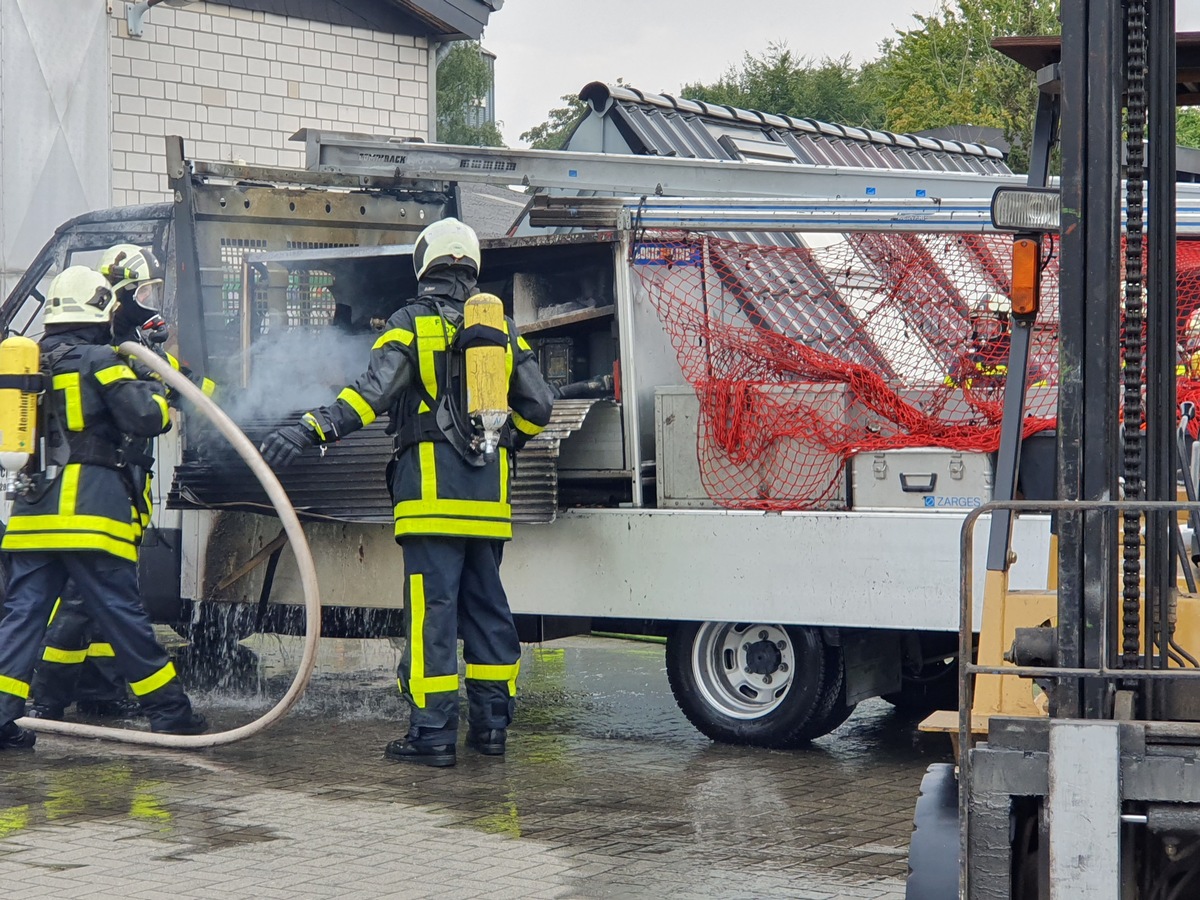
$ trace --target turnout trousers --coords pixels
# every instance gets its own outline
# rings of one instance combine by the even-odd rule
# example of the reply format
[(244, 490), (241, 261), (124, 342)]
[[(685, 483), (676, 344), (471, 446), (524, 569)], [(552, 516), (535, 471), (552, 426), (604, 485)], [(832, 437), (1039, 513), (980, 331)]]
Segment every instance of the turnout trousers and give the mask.
[(85, 600), (73, 583), (69, 583), (54, 609), (46, 633), (46, 647), (36, 666), (31, 688), (31, 698), (41, 706), (53, 710), (62, 710), (76, 701), (112, 702), (125, 700), (128, 692), (114, 657), (114, 649), (98, 632), (87, 613)]
[(499, 574), (504, 541), (476, 538), (408, 536), (400, 541), (404, 553), (405, 583), (404, 619), (407, 641), (398, 670), (399, 689), (410, 707), (413, 742), (432, 746), (455, 741), (459, 717), (458, 636), (463, 639), (469, 726), (475, 730), (506, 729), (512, 720), (521, 647)]
[(47, 620), (69, 577), (83, 597), (87, 613), (115, 648), (114, 662), (141, 704), (154, 730), (168, 729), (191, 716), (191, 704), (177, 678), (173, 664), (155, 638), (152, 624), (140, 601), (136, 563), (100, 551), (11, 552), (6, 615), (0, 623), (0, 724), (21, 716), (30, 692), (29, 680), (42, 647)]

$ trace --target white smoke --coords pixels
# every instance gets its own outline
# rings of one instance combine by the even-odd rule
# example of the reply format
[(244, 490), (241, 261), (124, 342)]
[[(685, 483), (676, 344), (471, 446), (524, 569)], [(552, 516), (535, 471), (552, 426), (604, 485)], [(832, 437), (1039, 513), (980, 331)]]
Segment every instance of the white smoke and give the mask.
[(233, 419), (243, 422), (261, 419), (281, 420), (292, 413), (331, 404), (339, 391), (367, 369), (372, 344), (377, 336), (374, 332), (348, 333), (339, 328), (326, 326), (314, 328), (298, 328), (278, 334), (265, 334), (251, 347), (249, 384), (244, 388), (221, 387), (218, 400)]

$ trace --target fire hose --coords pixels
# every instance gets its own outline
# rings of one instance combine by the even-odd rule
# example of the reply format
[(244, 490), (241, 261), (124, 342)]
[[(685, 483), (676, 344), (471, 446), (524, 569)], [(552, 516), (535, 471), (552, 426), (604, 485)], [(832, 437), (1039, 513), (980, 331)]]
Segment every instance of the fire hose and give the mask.
[(286, 693), (270, 710), (254, 721), (231, 730), (201, 735), (175, 735), (31, 718), (20, 718), (19, 725), (43, 733), (95, 738), (136, 745), (177, 749), (198, 749), (234, 743), (262, 732), (282, 719), (303, 694), (315, 666), (320, 627), (320, 604), (316, 572), (310, 549), (295, 511), (279, 481), (253, 444), (223, 410), (187, 379), (151, 350), (135, 342), (125, 342), (118, 347), (122, 353), (137, 359), (209, 418), (229, 441), (263, 486), (280, 519), (292, 547), (299, 568), (306, 612), (305, 642), (299, 667)]

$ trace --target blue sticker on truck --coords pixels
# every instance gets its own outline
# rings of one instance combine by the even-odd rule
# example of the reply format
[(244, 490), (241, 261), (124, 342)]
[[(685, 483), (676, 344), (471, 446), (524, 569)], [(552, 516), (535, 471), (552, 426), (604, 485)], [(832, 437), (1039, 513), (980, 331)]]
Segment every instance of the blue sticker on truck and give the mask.
[(633, 246), (633, 265), (644, 265), (700, 266), (702, 259), (700, 244), (685, 244), (662, 242), (641, 242)]
[(925, 508), (948, 508), (961, 509), (976, 508), (984, 504), (983, 498), (976, 496), (944, 496), (932, 495), (923, 498), (923, 504)]

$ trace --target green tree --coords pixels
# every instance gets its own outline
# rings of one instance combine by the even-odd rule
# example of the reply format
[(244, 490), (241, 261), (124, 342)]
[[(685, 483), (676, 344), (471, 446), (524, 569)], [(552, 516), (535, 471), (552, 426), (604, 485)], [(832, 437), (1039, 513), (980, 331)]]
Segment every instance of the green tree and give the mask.
[(1189, 109), (1179, 111), (1177, 126), (1177, 143), (1182, 146), (1200, 149), (1200, 109)]
[(502, 136), (495, 122), (479, 120), (479, 113), (493, 87), (493, 71), (478, 42), (464, 41), (456, 43), (437, 67), (437, 135), (440, 142), (478, 146), (504, 146)]
[(895, 38), (884, 42), (880, 62), (867, 68), (865, 79), (884, 105), (887, 127), (899, 133), (959, 124), (1001, 128), (1011, 145), (1010, 166), (1019, 171), (1027, 166), (1037, 93), (1032, 73), (989, 47), (992, 39), (1000, 36), (1058, 34), (1058, 0), (945, 0), (931, 16), (915, 16), (920, 27), (907, 31), (898, 31)]
[(549, 111), (546, 121), (519, 135), (520, 140), (526, 142), (534, 149), (542, 149), (557, 150), (563, 147), (577, 125), (587, 113), (588, 105), (576, 95), (568, 94), (560, 97), (563, 106)]
[(798, 117), (807, 117), (836, 123), (869, 127), (881, 127), (885, 109), (872, 83), (865, 76), (864, 69), (854, 66), (849, 57), (823, 59), (818, 62), (794, 54), (785, 43), (773, 43), (760, 55), (745, 54), (741, 64), (730, 68), (713, 84), (685, 84), (680, 91), (681, 96), (694, 100)]

